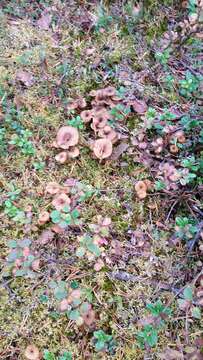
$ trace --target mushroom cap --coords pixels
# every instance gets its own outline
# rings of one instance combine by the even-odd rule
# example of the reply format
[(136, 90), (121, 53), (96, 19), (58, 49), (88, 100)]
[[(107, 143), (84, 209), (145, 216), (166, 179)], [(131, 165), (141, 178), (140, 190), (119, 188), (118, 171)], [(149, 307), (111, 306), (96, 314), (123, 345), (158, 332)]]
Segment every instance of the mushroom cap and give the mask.
[(40, 353), (38, 349), (35, 345), (29, 345), (25, 350), (24, 355), (27, 360), (39, 360), (40, 354)]
[(67, 152), (63, 151), (64, 152), (61, 152), (55, 156), (55, 160), (59, 163), (64, 164), (67, 160), (68, 156)]
[(68, 299), (64, 299), (60, 302), (59, 306), (59, 310), (62, 312), (66, 311), (67, 309), (68, 311), (69, 305), (69, 304), (67, 300)]
[(79, 140), (79, 134), (77, 129), (71, 126), (64, 126), (60, 128), (57, 134), (57, 139), (56, 139), (58, 146), (62, 148), (63, 149), (68, 149), (68, 148), (77, 144)]
[(43, 225), (47, 222), (48, 222), (50, 218), (49, 213), (48, 211), (43, 211), (39, 214), (38, 223), (39, 225)]
[(113, 148), (112, 145), (111, 141), (107, 139), (99, 139), (94, 142), (93, 150), (96, 157), (100, 159), (104, 159), (109, 157), (112, 153)]
[(113, 86), (109, 86), (103, 89), (103, 94), (108, 97), (115, 96), (116, 94), (116, 90)]
[(52, 204), (55, 208), (55, 209), (59, 211), (63, 210), (64, 206), (69, 205), (71, 201), (70, 200), (70, 199), (66, 194), (62, 193), (60, 194), (55, 196), (52, 202)]
[(59, 192), (60, 190), (60, 185), (58, 183), (54, 182), (51, 182), (47, 184), (45, 191), (50, 194), (53, 195)]
[(118, 137), (118, 136), (115, 130), (110, 127), (111, 126), (106, 125), (103, 129), (100, 129), (98, 135), (102, 137), (102, 138), (106, 138), (110, 140), (113, 144), (114, 143), (117, 141)]
[(68, 151), (68, 155), (70, 158), (74, 158), (78, 157), (80, 153), (78, 147), (74, 147), (72, 148)]
[(84, 123), (86, 123), (90, 122), (93, 116), (93, 114), (92, 110), (85, 110), (81, 112), (80, 115), (80, 116)]
[(144, 199), (147, 195), (147, 191), (148, 183), (147, 185), (146, 180), (142, 180), (138, 181), (135, 185), (135, 190), (137, 195), (139, 199)]

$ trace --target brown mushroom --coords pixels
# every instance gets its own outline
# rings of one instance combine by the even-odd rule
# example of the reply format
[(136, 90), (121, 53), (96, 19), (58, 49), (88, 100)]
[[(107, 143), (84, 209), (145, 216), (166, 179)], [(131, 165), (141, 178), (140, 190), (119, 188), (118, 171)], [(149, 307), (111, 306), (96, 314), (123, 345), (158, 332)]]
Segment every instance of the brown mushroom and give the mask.
[(180, 131), (175, 132), (173, 136), (173, 138), (177, 139), (178, 142), (182, 144), (186, 142), (185, 134), (184, 133), (182, 130), (178, 130)]
[(84, 322), (87, 326), (91, 326), (95, 321), (95, 314), (94, 310), (91, 309), (89, 310), (84, 314), (83, 313), (83, 318)]
[(108, 125), (107, 124), (104, 128), (99, 130), (98, 134), (100, 137), (109, 139), (113, 144), (118, 140), (118, 135), (114, 129), (113, 129)]
[(55, 208), (55, 209), (59, 211), (63, 210), (63, 209), (66, 205), (70, 205), (70, 199), (66, 194), (62, 193), (60, 194), (55, 196), (55, 197), (52, 202), (52, 204)]
[(107, 111), (104, 108), (100, 110), (95, 112), (93, 117), (93, 121), (91, 125), (91, 126), (95, 132), (96, 131), (101, 128), (104, 128), (105, 124), (106, 126), (107, 121), (110, 117)]
[(61, 152), (55, 156), (55, 159), (58, 163), (63, 164), (67, 161), (68, 156), (67, 152), (63, 151), (64, 152)]
[(25, 350), (24, 355), (27, 360), (39, 360), (40, 358), (40, 353), (38, 348), (34, 345), (29, 345)]
[(54, 224), (51, 228), (52, 231), (58, 234), (60, 234), (64, 232), (65, 228), (60, 227), (58, 224)]
[(84, 123), (87, 123), (91, 121), (93, 116), (93, 114), (92, 110), (85, 110), (81, 112), (80, 115), (80, 116)]
[(110, 156), (112, 153), (113, 148), (112, 147), (112, 142), (110, 140), (106, 139), (99, 139), (94, 142), (93, 150), (96, 157), (102, 160), (103, 159), (110, 157)]
[(176, 146), (178, 145), (172, 144), (170, 146), (170, 152), (173, 154), (177, 154), (179, 152), (179, 148)]
[(144, 199), (147, 195), (147, 183), (146, 185), (145, 181), (142, 180), (138, 181), (135, 185), (135, 190), (137, 195), (139, 199)]
[(50, 217), (49, 212), (47, 211), (43, 211), (39, 214), (38, 223), (39, 225), (43, 225), (49, 221)]
[(68, 157), (70, 158), (74, 158), (78, 157), (80, 153), (78, 147), (72, 147), (68, 152)]
[(47, 184), (45, 191), (50, 194), (53, 195), (54, 195), (60, 191), (60, 185), (58, 183), (54, 182), (51, 182)]
[(78, 143), (79, 139), (79, 134), (77, 129), (71, 126), (64, 126), (60, 128), (57, 134), (57, 138), (56, 140), (59, 147), (63, 149), (67, 149), (72, 146), (74, 146)]
[(86, 100), (84, 98), (80, 97), (77, 99), (73, 100), (68, 103), (67, 109), (70, 110), (75, 110), (79, 108), (85, 108), (87, 104), (86, 105)]

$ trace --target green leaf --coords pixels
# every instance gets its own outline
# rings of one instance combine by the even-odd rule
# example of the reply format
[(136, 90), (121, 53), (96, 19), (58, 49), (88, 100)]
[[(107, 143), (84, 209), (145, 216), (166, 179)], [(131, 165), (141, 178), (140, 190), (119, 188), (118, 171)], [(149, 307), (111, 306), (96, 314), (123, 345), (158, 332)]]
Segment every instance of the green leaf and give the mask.
[(68, 213), (70, 212), (70, 206), (66, 205), (65, 205), (63, 209), (63, 212)]
[(99, 255), (100, 257), (100, 251), (99, 247), (95, 244), (94, 243), (90, 243), (88, 244), (87, 245), (87, 249), (91, 252), (98, 257)]
[(8, 247), (11, 248), (16, 248), (17, 247), (17, 243), (16, 240), (9, 240), (7, 243)]
[(192, 310), (192, 316), (197, 319), (201, 319), (201, 311), (199, 307), (193, 307)]
[(71, 213), (72, 218), (74, 219), (78, 218), (80, 214), (78, 210), (79, 209), (74, 209)]
[(65, 351), (62, 356), (59, 356), (58, 360), (72, 360), (72, 356), (71, 352), (67, 351)]
[(73, 280), (70, 284), (70, 287), (73, 289), (77, 289), (79, 286), (79, 284), (77, 280)]
[(184, 298), (187, 300), (192, 301), (193, 297), (193, 289), (190, 287), (186, 287), (183, 292)]
[(67, 293), (68, 294), (66, 289), (62, 287), (58, 287), (54, 289), (54, 295), (57, 300), (62, 300), (66, 298), (67, 297)]
[(46, 360), (55, 360), (56, 359), (53, 353), (47, 350), (44, 350), (43, 359)]
[(96, 351), (100, 351), (104, 349), (105, 349), (105, 342), (103, 341), (97, 341), (95, 345), (95, 349)]
[(16, 269), (15, 276), (19, 277), (23, 276), (27, 274), (27, 271), (24, 269), (18, 269), (17, 271)]
[(53, 223), (57, 223), (60, 222), (61, 218), (61, 213), (59, 211), (55, 210), (53, 210), (50, 215), (51, 218)]
[(83, 247), (79, 247), (76, 251), (76, 256), (81, 257), (83, 257), (85, 253), (85, 248)]
[(56, 287), (58, 286), (56, 281), (51, 280), (48, 285), (50, 285), (48, 286), (52, 289), (58, 288)]
[(68, 318), (71, 320), (76, 321), (80, 316), (80, 312), (77, 310), (73, 310), (68, 313)]

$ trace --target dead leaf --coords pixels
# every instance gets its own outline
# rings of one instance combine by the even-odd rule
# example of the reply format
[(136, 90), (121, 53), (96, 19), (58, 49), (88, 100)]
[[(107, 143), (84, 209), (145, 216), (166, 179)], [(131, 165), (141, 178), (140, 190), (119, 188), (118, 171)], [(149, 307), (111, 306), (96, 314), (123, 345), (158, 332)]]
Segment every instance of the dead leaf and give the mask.
[(40, 18), (38, 19), (37, 24), (40, 29), (44, 30), (48, 30), (50, 26), (52, 20), (52, 16), (49, 13), (45, 12), (46, 13), (42, 14)]
[(114, 149), (112, 154), (110, 158), (110, 160), (117, 160), (128, 148), (129, 146), (130, 145), (124, 142), (123, 142), (121, 143), (116, 147)]
[(26, 86), (29, 87), (33, 85), (35, 81), (33, 75), (27, 71), (21, 70), (19, 70), (16, 75), (16, 80), (20, 81), (21, 82)]
[(144, 101), (135, 99), (136, 100), (130, 101), (128, 105), (130, 105), (134, 108), (132, 109), (139, 114), (142, 114), (146, 112), (148, 107), (147, 108), (147, 104)]
[(160, 359), (166, 360), (164, 359), (171, 360), (183, 360), (184, 358), (183, 354), (176, 350), (172, 349), (169, 349), (169, 348), (163, 353), (159, 354)]
[(38, 242), (42, 245), (44, 245), (52, 241), (54, 237), (54, 233), (50, 230), (44, 230), (41, 234), (39, 238), (38, 237)]

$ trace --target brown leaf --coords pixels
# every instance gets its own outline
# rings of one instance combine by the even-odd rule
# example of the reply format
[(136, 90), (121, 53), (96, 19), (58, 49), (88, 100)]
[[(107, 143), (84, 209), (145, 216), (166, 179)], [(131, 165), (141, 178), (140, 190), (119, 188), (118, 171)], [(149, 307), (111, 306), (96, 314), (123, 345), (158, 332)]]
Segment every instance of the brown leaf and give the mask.
[(120, 143), (116, 148), (115, 147), (112, 154), (110, 160), (116, 160), (126, 151), (129, 146), (130, 145), (124, 142)]
[(136, 100), (130, 101), (129, 106), (130, 104), (133, 108), (133, 110), (139, 114), (142, 114), (146, 112), (148, 107), (147, 108), (147, 104), (144, 101), (135, 99)]
[(39, 238), (38, 239), (39, 243), (42, 245), (44, 245), (52, 241), (54, 237), (54, 233), (50, 230), (44, 230), (41, 234)]
[(48, 30), (50, 26), (52, 20), (52, 16), (49, 13), (45, 12), (46, 13), (42, 14), (40, 18), (38, 19), (37, 24), (40, 29), (44, 30)]
[(35, 80), (34, 79), (33, 75), (27, 71), (21, 70), (19, 70), (16, 75), (16, 80), (20, 81), (21, 82), (26, 86), (29, 87), (33, 85)]

